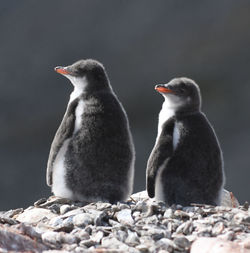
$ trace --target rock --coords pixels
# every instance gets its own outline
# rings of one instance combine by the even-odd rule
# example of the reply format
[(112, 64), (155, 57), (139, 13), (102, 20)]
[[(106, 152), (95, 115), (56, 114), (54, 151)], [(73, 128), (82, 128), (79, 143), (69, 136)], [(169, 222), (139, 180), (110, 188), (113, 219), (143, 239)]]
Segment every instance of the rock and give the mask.
[(92, 240), (98, 244), (100, 243), (104, 235), (105, 234), (101, 231), (98, 231), (97, 233), (91, 236), (91, 240)]
[(80, 214), (78, 214), (73, 217), (73, 223), (75, 226), (82, 227), (86, 227), (88, 225), (93, 223), (93, 218), (90, 214), (84, 213)]
[(77, 229), (72, 230), (71, 234), (72, 234), (78, 237), (80, 241), (84, 240), (88, 240), (90, 239), (90, 235), (84, 230), (80, 229), (77, 228)]
[(125, 241), (127, 237), (127, 232), (123, 231), (119, 229), (117, 229), (117, 230), (113, 232), (114, 237), (118, 239), (119, 241), (124, 242), (125, 242)]
[[(215, 207), (210, 205), (196, 204), (189, 207), (183, 207), (179, 205), (173, 205), (169, 208), (162, 202), (158, 202), (147, 198), (140, 198), (144, 193), (138, 194), (133, 198), (126, 202), (119, 202), (112, 205), (108, 203), (97, 202), (85, 204), (62, 199), (53, 198), (36, 202), (37, 207), (30, 207), (23, 211), (22, 209), (5, 212), (0, 212), (0, 220), (4, 225), (0, 224), (0, 252), (9, 252), (3, 249), (1, 234), (2, 228), (7, 229), (15, 229), (15, 233), (18, 233), (17, 238), (22, 238), (23, 241), (35, 242), (44, 245), (47, 252), (76, 252), (129, 252), (134, 253), (145, 252), (170, 252), (174, 253), (185, 252), (189, 252), (191, 244), (199, 240), (200, 237), (207, 237), (216, 236), (217, 239), (234, 243), (230, 246), (240, 247), (245, 250), (249, 250), (250, 244), (249, 239), (249, 228), (250, 212), (249, 208), (242, 206), (235, 208), (224, 206), (219, 206)], [(25, 224), (21, 221), (30, 222)]]
[(60, 235), (60, 243), (64, 243), (72, 245), (70, 244), (74, 244), (78, 242), (78, 238), (75, 236), (71, 234), (63, 233), (59, 233)]
[(26, 252), (30, 251), (31, 252), (41, 252), (46, 250), (50, 248), (46, 244), (42, 244), (37, 238), (33, 239), (32, 237), (25, 235), (29, 233), (26, 233), (27, 229), (25, 230), (25, 234), (21, 234), (18, 230), (13, 228), (7, 227), (0, 225), (0, 251), (3, 252)]
[(112, 204), (104, 202), (97, 202), (96, 205), (96, 209), (99, 211), (108, 210), (106, 209), (111, 209)]
[(174, 216), (181, 219), (189, 219), (190, 215), (189, 217), (189, 214), (181, 210), (177, 210), (174, 212)]
[(175, 237), (173, 241), (175, 245), (178, 250), (188, 250), (190, 246), (190, 243), (188, 239), (184, 237)]
[(166, 211), (164, 213), (163, 217), (169, 219), (169, 218), (173, 218), (173, 210), (170, 208), (166, 209)]
[(165, 236), (165, 230), (158, 228), (152, 228), (148, 230), (148, 234), (150, 235), (152, 239), (156, 241), (159, 240)]
[(57, 232), (49, 231), (44, 233), (43, 233), (41, 237), (42, 237), (43, 242), (55, 245), (59, 244), (61, 239), (60, 238), (60, 234)]
[(141, 244), (135, 247), (135, 248), (139, 250), (140, 252), (147, 253), (149, 252), (149, 247), (148, 249), (147, 245)]
[(235, 196), (234, 196), (232, 192), (226, 191), (228, 190), (223, 189), (221, 199), (221, 206), (234, 207), (238, 207), (239, 205), (239, 203)]
[(70, 205), (66, 204), (65, 204), (61, 206), (60, 209), (60, 214), (62, 215), (66, 213), (67, 213), (67, 212), (72, 210), (72, 207)]
[(139, 213), (143, 212), (141, 213), (146, 213), (148, 210), (148, 206), (146, 202), (144, 201), (138, 201), (135, 206), (133, 210), (134, 211), (139, 211)]
[(148, 191), (143, 191), (136, 193), (132, 195), (131, 195), (130, 199), (134, 201), (135, 202), (140, 201), (149, 200), (149, 198), (147, 192)]
[(165, 238), (164, 238), (160, 239), (160, 240), (156, 242), (156, 247), (157, 249), (166, 250), (168, 252), (172, 252), (175, 246), (172, 240)]
[(125, 244), (116, 239), (117, 238), (111, 237), (112, 238), (108, 237), (104, 237), (101, 242), (102, 246), (110, 249), (115, 249), (126, 250), (126, 252), (128, 252), (129, 246), (128, 246)]
[(45, 218), (49, 220), (50, 219), (56, 217), (57, 217), (56, 214), (53, 213), (49, 210), (41, 208), (34, 208), (25, 210), (22, 214), (17, 215), (16, 220), (18, 220), (20, 222), (33, 223), (37, 223), (41, 221)]
[(42, 204), (43, 204), (48, 200), (46, 198), (42, 198), (40, 199), (35, 202), (34, 201), (34, 206), (37, 207), (41, 205)]
[(233, 231), (229, 231), (225, 233), (217, 236), (217, 238), (220, 238), (224, 240), (229, 240), (229, 241), (233, 240), (234, 236), (234, 232)]
[(90, 246), (95, 246), (97, 244), (94, 240), (90, 239), (89, 240), (85, 240), (81, 241), (79, 245), (82, 247), (83, 246), (87, 247), (88, 248), (92, 247)]
[(133, 225), (134, 223), (134, 221), (131, 215), (131, 210), (129, 209), (124, 209), (120, 211), (117, 214), (117, 219), (121, 224), (126, 225)]
[(212, 235), (216, 236), (222, 233), (224, 229), (224, 225), (223, 222), (220, 222), (216, 223), (214, 227), (212, 229)]
[(0, 218), (4, 218), (5, 220), (5, 218), (10, 219), (19, 214), (23, 212), (23, 208), (20, 208), (16, 209), (12, 210), (12, 209), (6, 212), (3, 212), (1, 215), (0, 213)]
[(246, 249), (250, 250), (250, 234), (249, 237), (246, 238), (242, 243), (243, 247)]
[(202, 248), (202, 253), (250, 253), (250, 250), (249, 250), (242, 245), (239, 244), (239, 243), (228, 241), (223, 240), (219, 238), (200, 238), (196, 240), (192, 245), (190, 253), (200, 253)]
[(98, 226), (102, 226), (106, 224), (104, 223), (107, 223), (109, 217), (107, 213), (108, 212), (102, 211), (98, 211), (98, 214), (95, 215), (94, 220), (94, 225)]
[(133, 247), (139, 244), (140, 242), (140, 241), (136, 232), (132, 232), (131, 230), (128, 230), (128, 235), (125, 241), (125, 243), (129, 245), (129, 246), (133, 246)]
[(48, 224), (54, 228), (61, 226), (63, 223), (63, 219), (62, 218), (57, 216), (58, 217), (55, 217), (49, 220)]

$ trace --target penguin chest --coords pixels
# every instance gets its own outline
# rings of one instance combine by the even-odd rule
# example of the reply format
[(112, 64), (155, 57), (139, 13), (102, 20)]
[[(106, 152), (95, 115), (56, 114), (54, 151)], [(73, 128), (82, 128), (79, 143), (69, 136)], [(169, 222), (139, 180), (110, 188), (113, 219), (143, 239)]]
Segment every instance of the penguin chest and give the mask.
[(178, 145), (180, 138), (180, 123), (175, 122), (174, 128), (173, 131), (173, 150), (175, 151)]
[(78, 131), (80, 130), (82, 122), (84, 112), (85, 108), (85, 104), (83, 100), (79, 100), (78, 104), (75, 110), (75, 119), (74, 134)]
[(161, 134), (163, 126), (166, 121), (173, 116), (174, 116), (174, 111), (167, 108), (163, 105), (162, 109), (159, 114), (158, 129), (157, 140), (158, 140)]

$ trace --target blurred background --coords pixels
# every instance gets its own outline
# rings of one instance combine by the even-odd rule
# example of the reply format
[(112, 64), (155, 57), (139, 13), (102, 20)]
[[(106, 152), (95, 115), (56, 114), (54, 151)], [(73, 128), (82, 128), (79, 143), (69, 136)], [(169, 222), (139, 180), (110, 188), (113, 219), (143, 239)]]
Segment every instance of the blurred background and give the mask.
[(68, 80), (54, 72), (53, 68), (58, 65), (68, 65), (82, 58), (93, 58), (102, 62), (106, 68), (113, 88), (123, 104), (128, 114), (137, 154), (134, 192), (145, 189), (145, 174), (146, 162), (156, 139), (157, 121), (163, 98), (153, 90), (156, 83), (164, 83), (175, 77), (186, 76), (195, 80), (200, 86), (203, 98), (203, 109), (215, 129), (223, 150), (225, 162), (226, 188), (234, 193), (242, 204), (245, 200), (250, 201), (250, 118), (249, 114), (250, 102), (250, 2), (243, 0), (181, 1), (119, 0), (53, 0), (34, 1), (30, 0), (10, 0), (0, 2), (0, 161), (0, 210), (28, 206), (41, 197), (48, 197), (51, 193), (46, 184), (46, 165), (51, 142), (64, 114), (72, 87)]

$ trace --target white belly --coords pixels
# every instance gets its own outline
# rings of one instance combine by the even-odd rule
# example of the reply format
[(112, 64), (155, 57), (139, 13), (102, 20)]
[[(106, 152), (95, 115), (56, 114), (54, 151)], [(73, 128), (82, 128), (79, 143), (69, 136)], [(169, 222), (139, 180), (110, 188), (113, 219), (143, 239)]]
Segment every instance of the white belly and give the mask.
[(53, 179), (52, 192), (53, 192), (55, 196), (66, 198), (72, 198), (73, 194), (71, 190), (67, 187), (65, 178), (66, 174), (65, 161), (65, 154), (67, 150), (69, 142), (69, 139), (68, 139), (64, 141), (64, 142), (58, 153), (53, 166)]

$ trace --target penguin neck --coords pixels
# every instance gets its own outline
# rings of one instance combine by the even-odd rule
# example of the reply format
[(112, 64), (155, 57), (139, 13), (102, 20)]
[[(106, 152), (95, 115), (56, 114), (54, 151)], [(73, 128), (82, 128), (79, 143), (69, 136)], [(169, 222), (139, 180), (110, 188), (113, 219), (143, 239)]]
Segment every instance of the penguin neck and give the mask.
[(179, 117), (187, 115), (194, 114), (200, 112), (200, 103), (187, 103), (190, 101), (175, 100), (171, 100), (167, 97), (165, 97), (165, 100), (162, 107), (162, 112), (163, 110), (166, 114), (173, 116)]
[(86, 77), (82, 77), (84, 78), (73, 78), (75, 79), (71, 78), (70, 80), (72, 83), (74, 87), (74, 89), (70, 96), (70, 101), (68, 102), (71, 102), (80, 96), (84, 93), (85, 93), (85, 90), (88, 84)]

